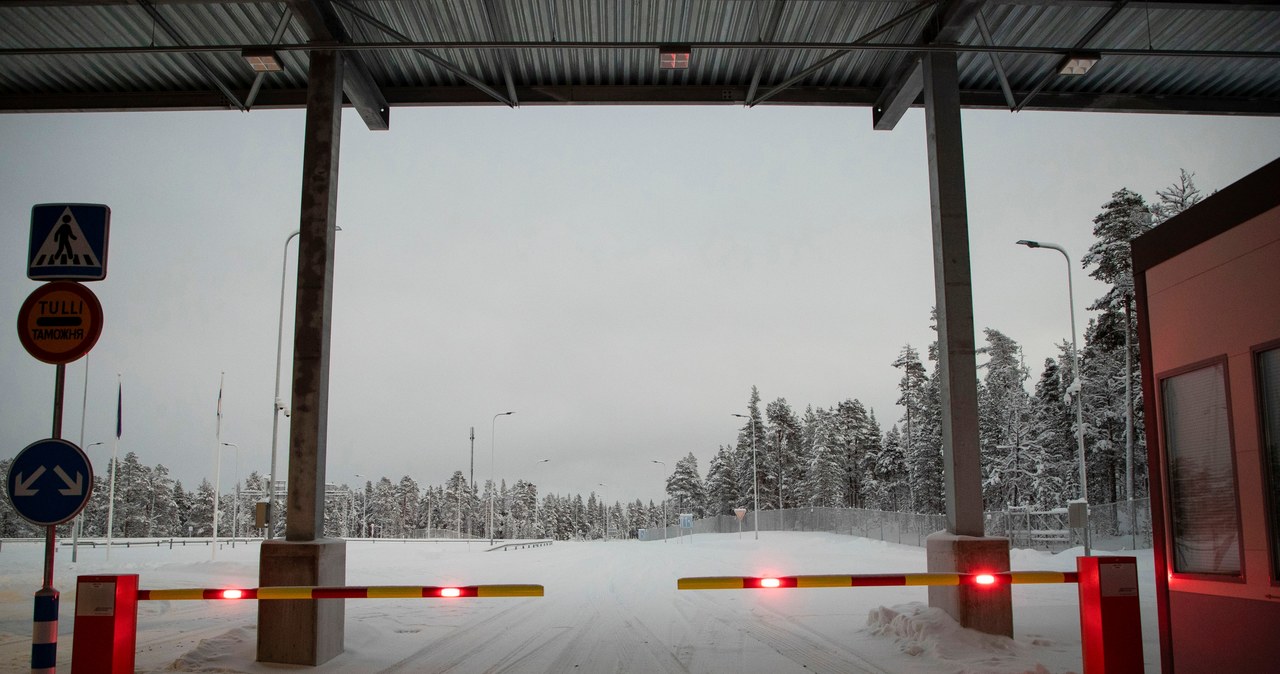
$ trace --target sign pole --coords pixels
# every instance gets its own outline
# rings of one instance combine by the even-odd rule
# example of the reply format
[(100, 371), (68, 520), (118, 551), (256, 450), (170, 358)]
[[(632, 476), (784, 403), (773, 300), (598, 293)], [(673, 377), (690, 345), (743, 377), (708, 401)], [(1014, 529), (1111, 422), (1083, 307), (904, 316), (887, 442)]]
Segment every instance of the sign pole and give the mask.
[[(46, 529), (46, 541), (42, 588), (34, 594), (34, 602), (31, 665), (32, 674), (45, 673), (52, 674), (56, 673), (57, 635), (57, 624), (59, 609), (59, 592), (53, 586), (56, 525), (49, 525)], [(52, 435), (53, 439), (61, 439), (65, 380), (65, 365), (60, 363), (56, 367)]]

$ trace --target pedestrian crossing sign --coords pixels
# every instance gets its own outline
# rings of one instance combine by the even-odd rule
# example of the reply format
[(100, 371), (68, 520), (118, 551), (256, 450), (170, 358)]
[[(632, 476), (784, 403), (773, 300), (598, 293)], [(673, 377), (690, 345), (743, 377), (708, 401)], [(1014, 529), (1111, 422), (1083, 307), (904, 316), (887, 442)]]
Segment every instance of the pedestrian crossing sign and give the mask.
[(110, 207), (99, 204), (36, 204), (32, 209), (28, 262), (28, 278), (34, 280), (60, 280), (83, 281), (103, 280), (106, 276), (107, 250), (110, 214)]

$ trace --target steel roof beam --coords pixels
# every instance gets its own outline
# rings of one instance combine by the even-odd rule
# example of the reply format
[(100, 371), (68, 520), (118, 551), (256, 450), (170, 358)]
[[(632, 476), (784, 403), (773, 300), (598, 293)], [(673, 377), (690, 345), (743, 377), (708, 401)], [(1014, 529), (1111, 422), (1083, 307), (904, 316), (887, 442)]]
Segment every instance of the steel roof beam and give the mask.
[[(923, 79), (921, 73), (921, 54), (908, 55), (894, 77), (885, 88), (883, 93), (873, 109), (873, 127), (877, 130), (892, 130), (906, 111), (912, 106), (923, 91)], [(932, 20), (922, 31), (916, 42), (923, 45), (957, 43), (963, 30), (983, 5), (982, 0), (949, 0), (936, 11)]]
[[(415, 47), (414, 51), (441, 67), (457, 76), (465, 82), (487, 94), (494, 99), (512, 108), (516, 107), (516, 101), (505, 96), (488, 85), (447, 60), (425, 49)], [(343, 8), (359, 18), (377, 27), (389, 35), (403, 42), (411, 42), (408, 36), (396, 30), (367, 12), (343, 0), (336, 0)]]
[[(346, 53), (343, 71), (343, 89), (347, 98), (360, 114), (369, 130), (389, 130), (389, 106), (359, 53)], [(310, 41), (315, 42), (344, 43), (352, 41), (337, 14), (328, 0), (286, 0), (287, 4), (302, 26)]]
[[(1128, 0), (1118, 0), (1111, 5), (1109, 11), (1102, 17), (1075, 43), (1074, 48), (1079, 49), (1087, 46), (1089, 42), (1113, 20), (1128, 3)], [(1020, 111), (1046, 86), (1059, 75), (1056, 63), (1051, 65), (1050, 70), (1046, 72), (1033, 88), (1013, 110), (1015, 112)]]
[[(272, 46), (278, 44), (282, 38), (292, 17), (292, 11), (286, 6), (283, 11), (272, 37), (271, 42)], [(258, 72), (255, 77), (254, 81), (248, 94), (245, 100), (245, 110), (251, 109), (255, 102), (260, 91), (261, 86), (266, 74), (265, 72)]]
[[(188, 54), (187, 57), (198, 69), (202, 71), (211, 83), (234, 108), (244, 112), (247, 108), (244, 103), (233, 93), (226, 86), (218, 75), (200, 54)], [(157, 26), (177, 44), (185, 46), (187, 43), (185, 39), (178, 31), (159, 11), (149, 0), (136, 0), (136, 4), (141, 7), (149, 15)]]
[[(758, 35), (758, 42), (771, 42), (774, 38), (781, 19), (782, 13), (785, 8), (786, 0), (774, 0), (769, 16)], [(755, 65), (746, 100), (749, 102), (755, 99), (764, 66), (770, 56), (767, 52), (757, 51), (755, 57)]]
[[(1043, 92), (1025, 109), (1037, 111), (1085, 111), (1133, 113), (1280, 116), (1280, 99), (1187, 97), (1069, 92)], [(595, 86), (561, 85), (516, 88), (523, 105), (621, 105), (650, 103), (708, 105), (740, 105), (746, 101), (747, 86), (690, 86), (672, 85), (642, 86)], [(226, 110), (225, 97), (214, 91), (163, 93), (143, 92), (44, 94), (11, 94), (0, 97), (0, 113), (157, 110)], [(440, 87), (394, 87), (383, 89), (388, 101), (396, 106), (417, 106), (496, 105), (501, 103), (469, 86)], [(880, 91), (872, 88), (792, 87), (769, 100), (770, 105), (813, 105), (859, 107), (872, 107)], [(263, 89), (253, 109), (304, 109), (306, 89)], [(1008, 110), (1000, 91), (961, 91), (961, 106), (967, 109)]]
[[(504, 15), (495, 6), (495, 0), (484, 0), (484, 8), (490, 31), (497, 40), (514, 39), (514, 33), (506, 21)], [(512, 107), (518, 107), (519, 103), (512, 74), (512, 56), (508, 50), (501, 50), (497, 56), (501, 67), (504, 80), (507, 90), (507, 95)]]
[[(762, 94), (757, 98), (747, 100), (747, 106), (751, 107), (770, 98), (821, 69), (847, 55), (853, 53), (857, 49), (850, 48), (836, 51), (825, 57)], [(924, 11), (934, 7), (935, 3), (930, 1), (921, 3), (856, 39), (854, 43), (864, 44), (890, 30), (905, 21)]]

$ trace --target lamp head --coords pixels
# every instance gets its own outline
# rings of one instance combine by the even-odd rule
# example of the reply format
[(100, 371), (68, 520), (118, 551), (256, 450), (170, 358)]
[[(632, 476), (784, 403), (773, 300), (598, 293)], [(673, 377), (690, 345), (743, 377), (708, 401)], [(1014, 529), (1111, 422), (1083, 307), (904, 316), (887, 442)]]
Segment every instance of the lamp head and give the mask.
[(1019, 245), (1024, 245), (1030, 248), (1037, 248), (1042, 247), (1040, 243), (1036, 241), (1026, 240), (1020, 240), (1016, 242)]

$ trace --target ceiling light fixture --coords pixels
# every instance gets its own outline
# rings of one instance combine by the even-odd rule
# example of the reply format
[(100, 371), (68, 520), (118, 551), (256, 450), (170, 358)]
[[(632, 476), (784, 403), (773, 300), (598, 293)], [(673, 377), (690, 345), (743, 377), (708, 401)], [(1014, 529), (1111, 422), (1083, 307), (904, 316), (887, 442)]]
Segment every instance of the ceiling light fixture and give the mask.
[(664, 45), (659, 47), (659, 68), (665, 70), (688, 69), (691, 55), (691, 47), (687, 45)]
[(1100, 53), (1092, 52), (1074, 52), (1067, 54), (1059, 64), (1058, 71), (1060, 75), (1077, 76), (1087, 74), (1094, 65), (1097, 64), (1101, 57)]
[(276, 52), (269, 48), (244, 48), (241, 52), (241, 56), (255, 72), (278, 72), (283, 70), (282, 64)]

